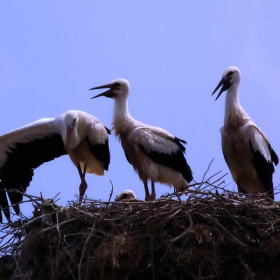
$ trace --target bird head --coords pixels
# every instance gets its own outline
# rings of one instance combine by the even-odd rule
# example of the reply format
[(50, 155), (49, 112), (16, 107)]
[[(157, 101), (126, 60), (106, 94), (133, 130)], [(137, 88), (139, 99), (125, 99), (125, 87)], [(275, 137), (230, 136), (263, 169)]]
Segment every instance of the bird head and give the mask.
[(136, 198), (136, 197), (135, 193), (131, 190), (126, 190), (122, 191), (119, 195), (116, 196), (115, 201), (115, 202), (126, 201), (135, 200)]
[(129, 84), (128, 80), (120, 78), (112, 81), (111, 83), (104, 85), (92, 88), (89, 90), (101, 89), (105, 88), (109, 88), (110, 89), (106, 91), (93, 97), (92, 98), (92, 99), (95, 98), (102, 96), (104, 96), (110, 98), (117, 99), (121, 97), (127, 97), (127, 96), (129, 92)]
[(217, 100), (223, 92), (229, 89), (233, 84), (238, 85), (239, 85), (241, 76), (240, 70), (237, 67), (233, 66), (229, 66), (223, 73), (222, 78), (217, 86), (213, 92), (212, 95), (221, 87), (220, 91), (217, 96), (215, 100)]
[(66, 148), (70, 148), (70, 149), (76, 146), (77, 143), (76, 143), (78, 139), (75, 139), (78, 137), (73, 137), (73, 135), (77, 135), (78, 116), (75, 112), (75, 111), (70, 110), (65, 114), (65, 118), (66, 130), (66, 145), (65, 143)]

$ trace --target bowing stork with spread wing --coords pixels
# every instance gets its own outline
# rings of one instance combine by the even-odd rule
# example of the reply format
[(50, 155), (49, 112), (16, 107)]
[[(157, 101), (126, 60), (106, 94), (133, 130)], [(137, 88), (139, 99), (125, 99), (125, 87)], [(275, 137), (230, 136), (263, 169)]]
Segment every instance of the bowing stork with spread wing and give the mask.
[[(19, 204), (23, 199), (21, 194), (14, 192), (5, 192), (11, 190), (19, 190), (24, 193), (31, 182), (34, 172), (34, 170), (42, 164), (64, 155), (68, 153), (72, 161), (77, 168), (81, 179), (80, 190), (80, 199), (81, 201), (87, 187), (85, 179), (85, 173), (95, 174), (101, 176), (104, 174), (104, 170), (108, 170), (110, 160), (110, 156), (108, 144), (108, 134), (109, 130), (95, 117), (85, 112), (73, 110), (69, 110), (64, 114), (56, 118), (44, 118), (32, 123), (0, 136), (0, 206), (8, 220), (10, 220), (10, 214), (7, 195), (15, 212), (19, 214)], [(2, 215), (0, 212), (0, 222), (2, 222)]]

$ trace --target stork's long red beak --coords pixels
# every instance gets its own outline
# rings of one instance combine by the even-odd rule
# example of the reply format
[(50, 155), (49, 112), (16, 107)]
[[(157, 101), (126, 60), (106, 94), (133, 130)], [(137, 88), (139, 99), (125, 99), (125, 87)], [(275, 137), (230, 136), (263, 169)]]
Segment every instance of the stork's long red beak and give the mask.
[(73, 132), (73, 128), (71, 127), (67, 127), (67, 137), (66, 148), (68, 148), (71, 136)]
[(111, 84), (107, 84), (105, 85), (99, 86), (88, 89), (90, 90), (101, 89), (105, 88), (109, 88), (110, 89), (102, 93), (92, 97), (91, 99), (96, 98), (102, 96), (108, 97), (109, 98), (113, 98), (114, 96), (114, 94), (111, 87)]

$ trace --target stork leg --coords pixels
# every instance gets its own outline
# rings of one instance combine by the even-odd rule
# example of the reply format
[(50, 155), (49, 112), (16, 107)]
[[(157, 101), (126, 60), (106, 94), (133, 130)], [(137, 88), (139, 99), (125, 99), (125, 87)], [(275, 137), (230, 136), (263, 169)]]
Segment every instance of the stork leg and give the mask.
[(150, 195), (148, 187), (147, 180), (146, 182), (142, 182), (144, 183), (145, 193), (145, 201), (150, 201)]
[(237, 184), (237, 188), (239, 193), (242, 193), (242, 190), (239, 184)]
[(2, 210), (5, 215), (5, 216), (8, 221), (12, 221), (10, 219), (10, 214), (8, 202), (6, 195), (4, 192), (5, 190), (1, 188), (0, 191), (0, 223), (4, 222), (3, 221), (2, 216)]
[(150, 199), (151, 201), (156, 199), (156, 194), (154, 181), (151, 181), (151, 187), (152, 191), (150, 197)]
[(85, 192), (87, 188), (87, 184), (85, 180), (85, 175), (87, 167), (88, 166), (84, 165), (84, 169), (82, 172), (80, 165), (80, 163), (77, 168), (81, 179), (81, 183), (79, 189), (79, 201), (81, 202)]

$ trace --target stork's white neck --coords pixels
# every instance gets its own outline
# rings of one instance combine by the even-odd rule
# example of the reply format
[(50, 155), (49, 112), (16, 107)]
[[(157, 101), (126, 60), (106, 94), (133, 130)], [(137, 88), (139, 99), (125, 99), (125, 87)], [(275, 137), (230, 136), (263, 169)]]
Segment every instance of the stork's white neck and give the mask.
[(128, 108), (128, 103), (127, 98), (122, 97), (120, 96), (119, 98), (115, 99), (114, 110), (114, 120), (117, 119), (121, 118), (125, 118), (125, 119), (130, 117), (129, 111)]
[(238, 84), (232, 84), (232, 86), (228, 89), (226, 97), (225, 108), (225, 116), (224, 121), (225, 125), (238, 125), (245, 122), (250, 119), (250, 118), (240, 104), (239, 99), (239, 94), (238, 90), (239, 86)]
[(114, 110), (113, 129), (114, 130), (116, 135), (119, 135), (126, 131), (130, 130), (133, 126), (134, 120), (130, 114), (129, 112), (128, 105), (128, 101), (126, 97), (122, 97), (120, 96), (119, 98), (115, 99)]

